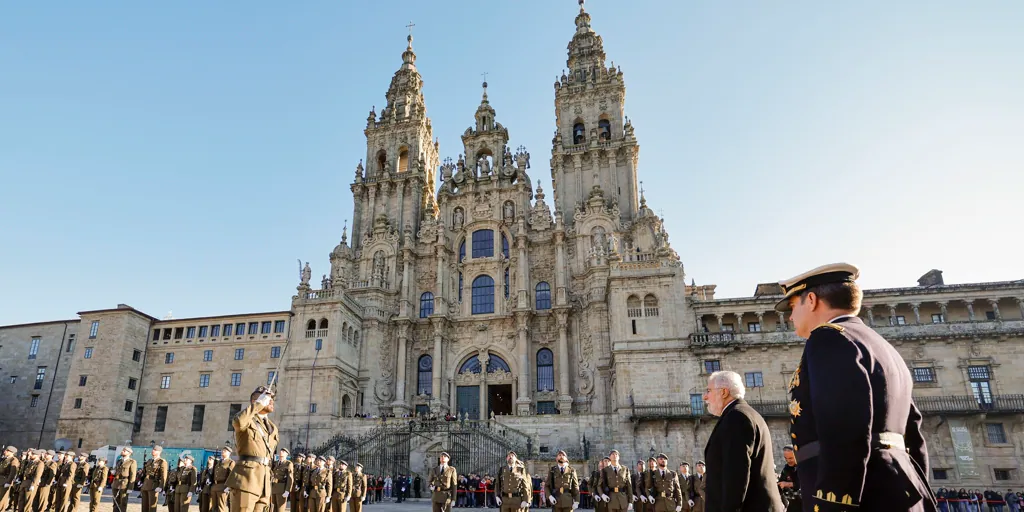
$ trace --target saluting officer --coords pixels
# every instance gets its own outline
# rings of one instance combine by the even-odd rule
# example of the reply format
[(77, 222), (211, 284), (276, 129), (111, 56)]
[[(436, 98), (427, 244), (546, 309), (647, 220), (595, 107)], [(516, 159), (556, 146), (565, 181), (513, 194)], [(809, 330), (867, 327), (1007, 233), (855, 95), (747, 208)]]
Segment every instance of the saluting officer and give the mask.
[(524, 465), (518, 461), (515, 451), (508, 451), (506, 459), (507, 465), (501, 467), (495, 481), (495, 499), (502, 512), (514, 512), (529, 508), (530, 504), (532, 482), (526, 473)]
[(3, 452), (2, 459), (0, 459), (0, 512), (6, 511), (12, 502), (12, 496), (21, 465), (20, 461), (17, 456), (17, 448), (13, 446), (7, 446)]
[(607, 511), (612, 512), (619, 512), (632, 509), (634, 499), (629, 469), (619, 464), (619, 450), (612, 450), (609, 454), (610, 464), (603, 469), (600, 475), (600, 487), (602, 494), (602, 498), (607, 504)]
[(221, 447), (221, 458), (214, 468), (211, 493), (211, 506), (212, 512), (228, 512), (229, 504), (229, 490), (227, 484), (227, 480), (235, 466), (235, 461), (231, 459), (232, 449), (228, 446)]
[(293, 473), (293, 463), (287, 459), (289, 454), (288, 449), (280, 448), (277, 460), (272, 463), (272, 496), (270, 512), (284, 512), (286, 501), (289, 496), (294, 482)]
[(846, 262), (819, 267), (782, 282), (784, 297), (775, 307), (780, 311), (789, 311), (796, 335), (807, 339), (801, 360), (791, 379), (791, 429), (804, 510), (820, 512), (855, 510), (936, 510), (936, 500), (927, 483), (928, 461), (925, 443), (921, 430), (922, 417), (912, 400), (913, 380), (906, 363), (895, 348), (859, 318), (862, 293), (856, 282), (860, 269)]
[(67, 512), (76, 512), (79, 503), (81, 499), (83, 488), (88, 485), (88, 476), (91, 468), (87, 460), (87, 454), (84, 452), (78, 455), (76, 469), (71, 481), (71, 490)]
[(432, 492), (432, 512), (450, 512), (452, 504), (454, 503), (456, 496), (458, 481), (456, 468), (449, 465), (450, 457), (448, 453), (442, 452), (438, 459), (439, 464), (431, 469), (429, 476), (429, 487)]
[[(114, 508), (114, 512), (127, 512), (128, 496), (130, 490), (134, 488), (137, 475), (137, 463), (132, 457), (133, 452), (130, 446), (125, 446), (122, 450), (114, 469), (114, 477), (111, 485), (112, 489)], [(142, 512), (150, 512), (145, 499), (146, 494), (143, 492)], [(102, 486), (100, 490), (102, 493)]]
[(188, 512), (191, 502), (194, 490), (198, 481), (197, 471), (193, 464), (195, 460), (191, 454), (183, 454), (180, 459), (184, 464), (179, 468), (177, 476), (177, 486), (174, 492), (175, 512)]
[(548, 500), (555, 512), (567, 512), (577, 509), (580, 499), (580, 488), (578, 475), (573, 467), (568, 464), (567, 453), (563, 450), (559, 450), (556, 454), (556, 465), (551, 468), (547, 479), (547, 487), (549, 494)]
[(337, 466), (333, 472), (333, 481), (332, 488), (333, 492), (331, 504), (331, 508), (332, 512), (347, 512), (348, 508), (348, 502), (351, 496), (352, 480), (352, 475), (348, 468), (347, 462), (343, 460), (339, 460)]
[[(141, 489), (142, 501), (142, 512), (156, 512), (156, 508), (160, 493), (164, 491), (167, 481), (169, 470), (168, 462), (161, 457), (162, 453), (162, 446), (156, 445), (151, 448), (152, 457), (143, 464), (144, 481)], [(114, 512), (127, 512), (127, 489), (125, 489), (125, 499), (124, 508), (119, 509)]]
[[(97, 459), (97, 465), (91, 475), (89, 482), (89, 493), (90, 499), (89, 508), (89, 512), (97, 512), (101, 502), (104, 487), (105, 487), (109, 470), (106, 465), (106, 460), (103, 456)], [(115, 512), (116, 512), (117, 505), (115, 505)]]
[(258, 386), (250, 396), (250, 405), (235, 416), (232, 420), (239, 459), (228, 478), (227, 485), (231, 490), (231, 512), (262, 512), (269, 506), (272, 493), (270, 463), (279, 442), (278, 428), (268, 416), (274, 411), (274, 392), (266, 386)]

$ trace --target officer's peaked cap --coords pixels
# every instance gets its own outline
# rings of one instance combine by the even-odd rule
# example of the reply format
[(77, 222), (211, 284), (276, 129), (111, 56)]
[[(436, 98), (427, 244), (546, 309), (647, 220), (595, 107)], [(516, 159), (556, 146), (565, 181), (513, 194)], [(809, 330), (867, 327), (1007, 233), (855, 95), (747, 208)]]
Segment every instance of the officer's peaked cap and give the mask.
[(775, 310), (780, 311), (790, 311), (789, 299), (809, 288), (825, 284), (853, 282), (859, 277), (859, 267), (848, 263), (834, 263), (818, 267), (786, 280), (779, 282), (783, 292), (783, 297), (776, 305)]

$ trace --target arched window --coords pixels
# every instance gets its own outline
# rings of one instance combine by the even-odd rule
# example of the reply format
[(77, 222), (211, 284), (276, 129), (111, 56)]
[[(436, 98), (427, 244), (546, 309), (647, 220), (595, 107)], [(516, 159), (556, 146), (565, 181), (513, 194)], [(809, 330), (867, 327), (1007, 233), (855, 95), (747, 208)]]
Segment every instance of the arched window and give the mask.
[(402, 148), (399, 155), (398, 172), (407, 172), (409, 165), (409, 153), (407, 148)]
[[(511, 372), (509, 365), (500, 357), (489, 353), (486, 371), (489, 373), (493, 373), (497, 371)], [(479, 374), (482, 370), (482, 366), (478, 356), (474, 355), (465, 361), (460, 367), (458, 374), (470, 374), (468, 373)]]
[(635, 318), (642, 317), (642, 307), (640, 299), (634, 295), (630, 295), (627, 299), (627, 316), (630, 318)]
[(350, 326), (348, 332), (348, 341), (353, 344), (356, 344), (355, 333), (354, 327)]
[(509, 243), (507, 238), (503, 232), (501, 236), (502, 248), (502, 254), (505, 259), (509, 259)]
[(510, 283), (509, 268), (506, 267), (504, 271), (503, 281), (504, 295), (505, 298), (508, 299), (510, 294)]
[(307, 323), (306, 331), (311, 331), (316, 329), (316, 320), (310, 319)]
[(487, 314), (494, 313), (494, 279), (487, 275), (480, 275), (473, 280), (472, 285), (472, 292), (471, 313), (475, 315), (478, 314)]
[(422, 355), (418, 361), (417, 395), (432, 395), (432, 357), (429, 355)]
[(494, 232), (488, 229), (474, 231), (472, 234), (472, 258), (493, 257), (494, 253), (494, 242), (493, 238)]
[(359, 342), (359, 331), (355, 331), (354, 334), (353, 339), (353, 343), (358, 346)]
[(426, 318), (433, 314), (434, 308), (434, 297), (433, 293), (428, 291), (421, 294), (420, 301), (420, 311), (419, 318)]
[(603, 119), (598, 122), (599, 141), (606, 141), (611, 139), (611, 126), (609, 120)]
[(324, 319), (321, 319), (319, 325), (319, 329), (327, 329), (328, 327), (328, 321), (326, 318), (322, 318)]
[(465, 240), (462, 240), (459, 246), (458, 261), (460, 263), (462, 263), (465, 258), (466, 252), (466, 244)]
[(550, 349), (544, 348), (537, 352), (536, 358), (537, 370), (537, 392), (554, 391), (553, 353)]
[(383, 172), (386, 167), (387, 163), (387, 156), (386, 151), (382, 149), (378, 152), (377, 157), (378, 168), (378, 172)]
[(459, 370), (459, 374), (477, 374), (481, 373), (482, 369), (478, 356), (474, 355), (468, 359), (461, 365)]
[(573, 130), (573, 144), (580, 144), (585, 143), (585, 125), (581, 122), (579, 122), (574, 125)]
[(659, 311), (657, 298), (653, 294), (649, 294), (645, 296), (643, 303), (644, 307), (644, 316), (650, 317), (659, 316)]
[(546, 282), (539, 282), (535, 288), (535, 294), (536, 310), (546, 310), (551, 309), (551, 294), (550, 285)]
[(342, 402), (341, 413), (342, 417), (346, 417), (352, 414), (351, 409), (351, 400), (349, 395), (345, 394), (342, 398)]
[(343, 324), (341, 330), (341, 337), (343, 342), (347, 342), (349, 341), (348, 336), (348, 326), (347, 322), (343, 322)]
[(463, 288), (464, 284), (463, 279), (463, 274), (459, 271), (458, 278), (458, 302), (462, 304), (463, 296)]

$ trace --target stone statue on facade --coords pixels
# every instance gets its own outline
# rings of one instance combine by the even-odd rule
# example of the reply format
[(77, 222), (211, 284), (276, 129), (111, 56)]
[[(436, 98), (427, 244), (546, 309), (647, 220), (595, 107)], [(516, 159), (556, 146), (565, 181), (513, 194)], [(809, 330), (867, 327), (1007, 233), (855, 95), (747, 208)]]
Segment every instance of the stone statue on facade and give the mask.
[(301, 269), (300, 274), (300, 285), (308, 287), (311, 276), (311, 269), (308, 262), (306, 262), (305, 267)]
[(489, 176), (491, 173), (491, 167), (490, 162), (487, 156), (480, 157), (480, 176)]
[(461, 229), (464, 223), (464, 216), (463, 212), (461, 208), (456, 208), (453, 214), (453, 229), (457, 230)]
[(503, 219), (508, 222), (512, 222), (515, 216), (514, 211), (514, 205), (510, 200), (504, 204)]

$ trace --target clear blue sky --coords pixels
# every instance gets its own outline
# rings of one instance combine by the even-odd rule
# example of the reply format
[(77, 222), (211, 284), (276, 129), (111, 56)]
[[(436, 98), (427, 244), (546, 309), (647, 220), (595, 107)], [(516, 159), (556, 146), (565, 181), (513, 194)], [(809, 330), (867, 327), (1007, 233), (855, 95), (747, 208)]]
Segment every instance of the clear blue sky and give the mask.
[[(350, 188), (354, 166), (365, 153), (362, 132), (369, 107), (379, 107), (405, 45), (406, 23), (415, 20), (415, 44), (428, 107), (443, 156), (456, 157), (479, 100), (481, 73), (489, 71), (490, 99), (515, 146), (525, 144), (533, 156), (533, 176), (545, 178), (554, 123), (552, 82), (563, 69), (577, 7), (575, 0), (210, 2), (186, 0), (174, 2), (6, 2), (0, 13), (0, 241), (0, 325), (74, 317), (75, 312), (127, 303), (160, 318), (172, 309), (176, 317), (287, 309), (297, 281), (296, 258), (311, 261), (315, 277), (328, 271), (327, 257), (352, 213)], [(846, 259), (861, 264), (866, 287), (908, 286), (930, 268), (943, 269), (948, 282), (1024, 279), (1021, 202), (1024, 183), (1024, 1), (721, 2), (592, 0), (587, 4), (609, 56), (626, 73), (628, 110), (641, 146), (640, 171), (650, 205), (666, 218), (672, 244), (697, 284), (717, 283), (720, 297), (750, 295), (757, 283), (785, 278), (822, 263)]]

